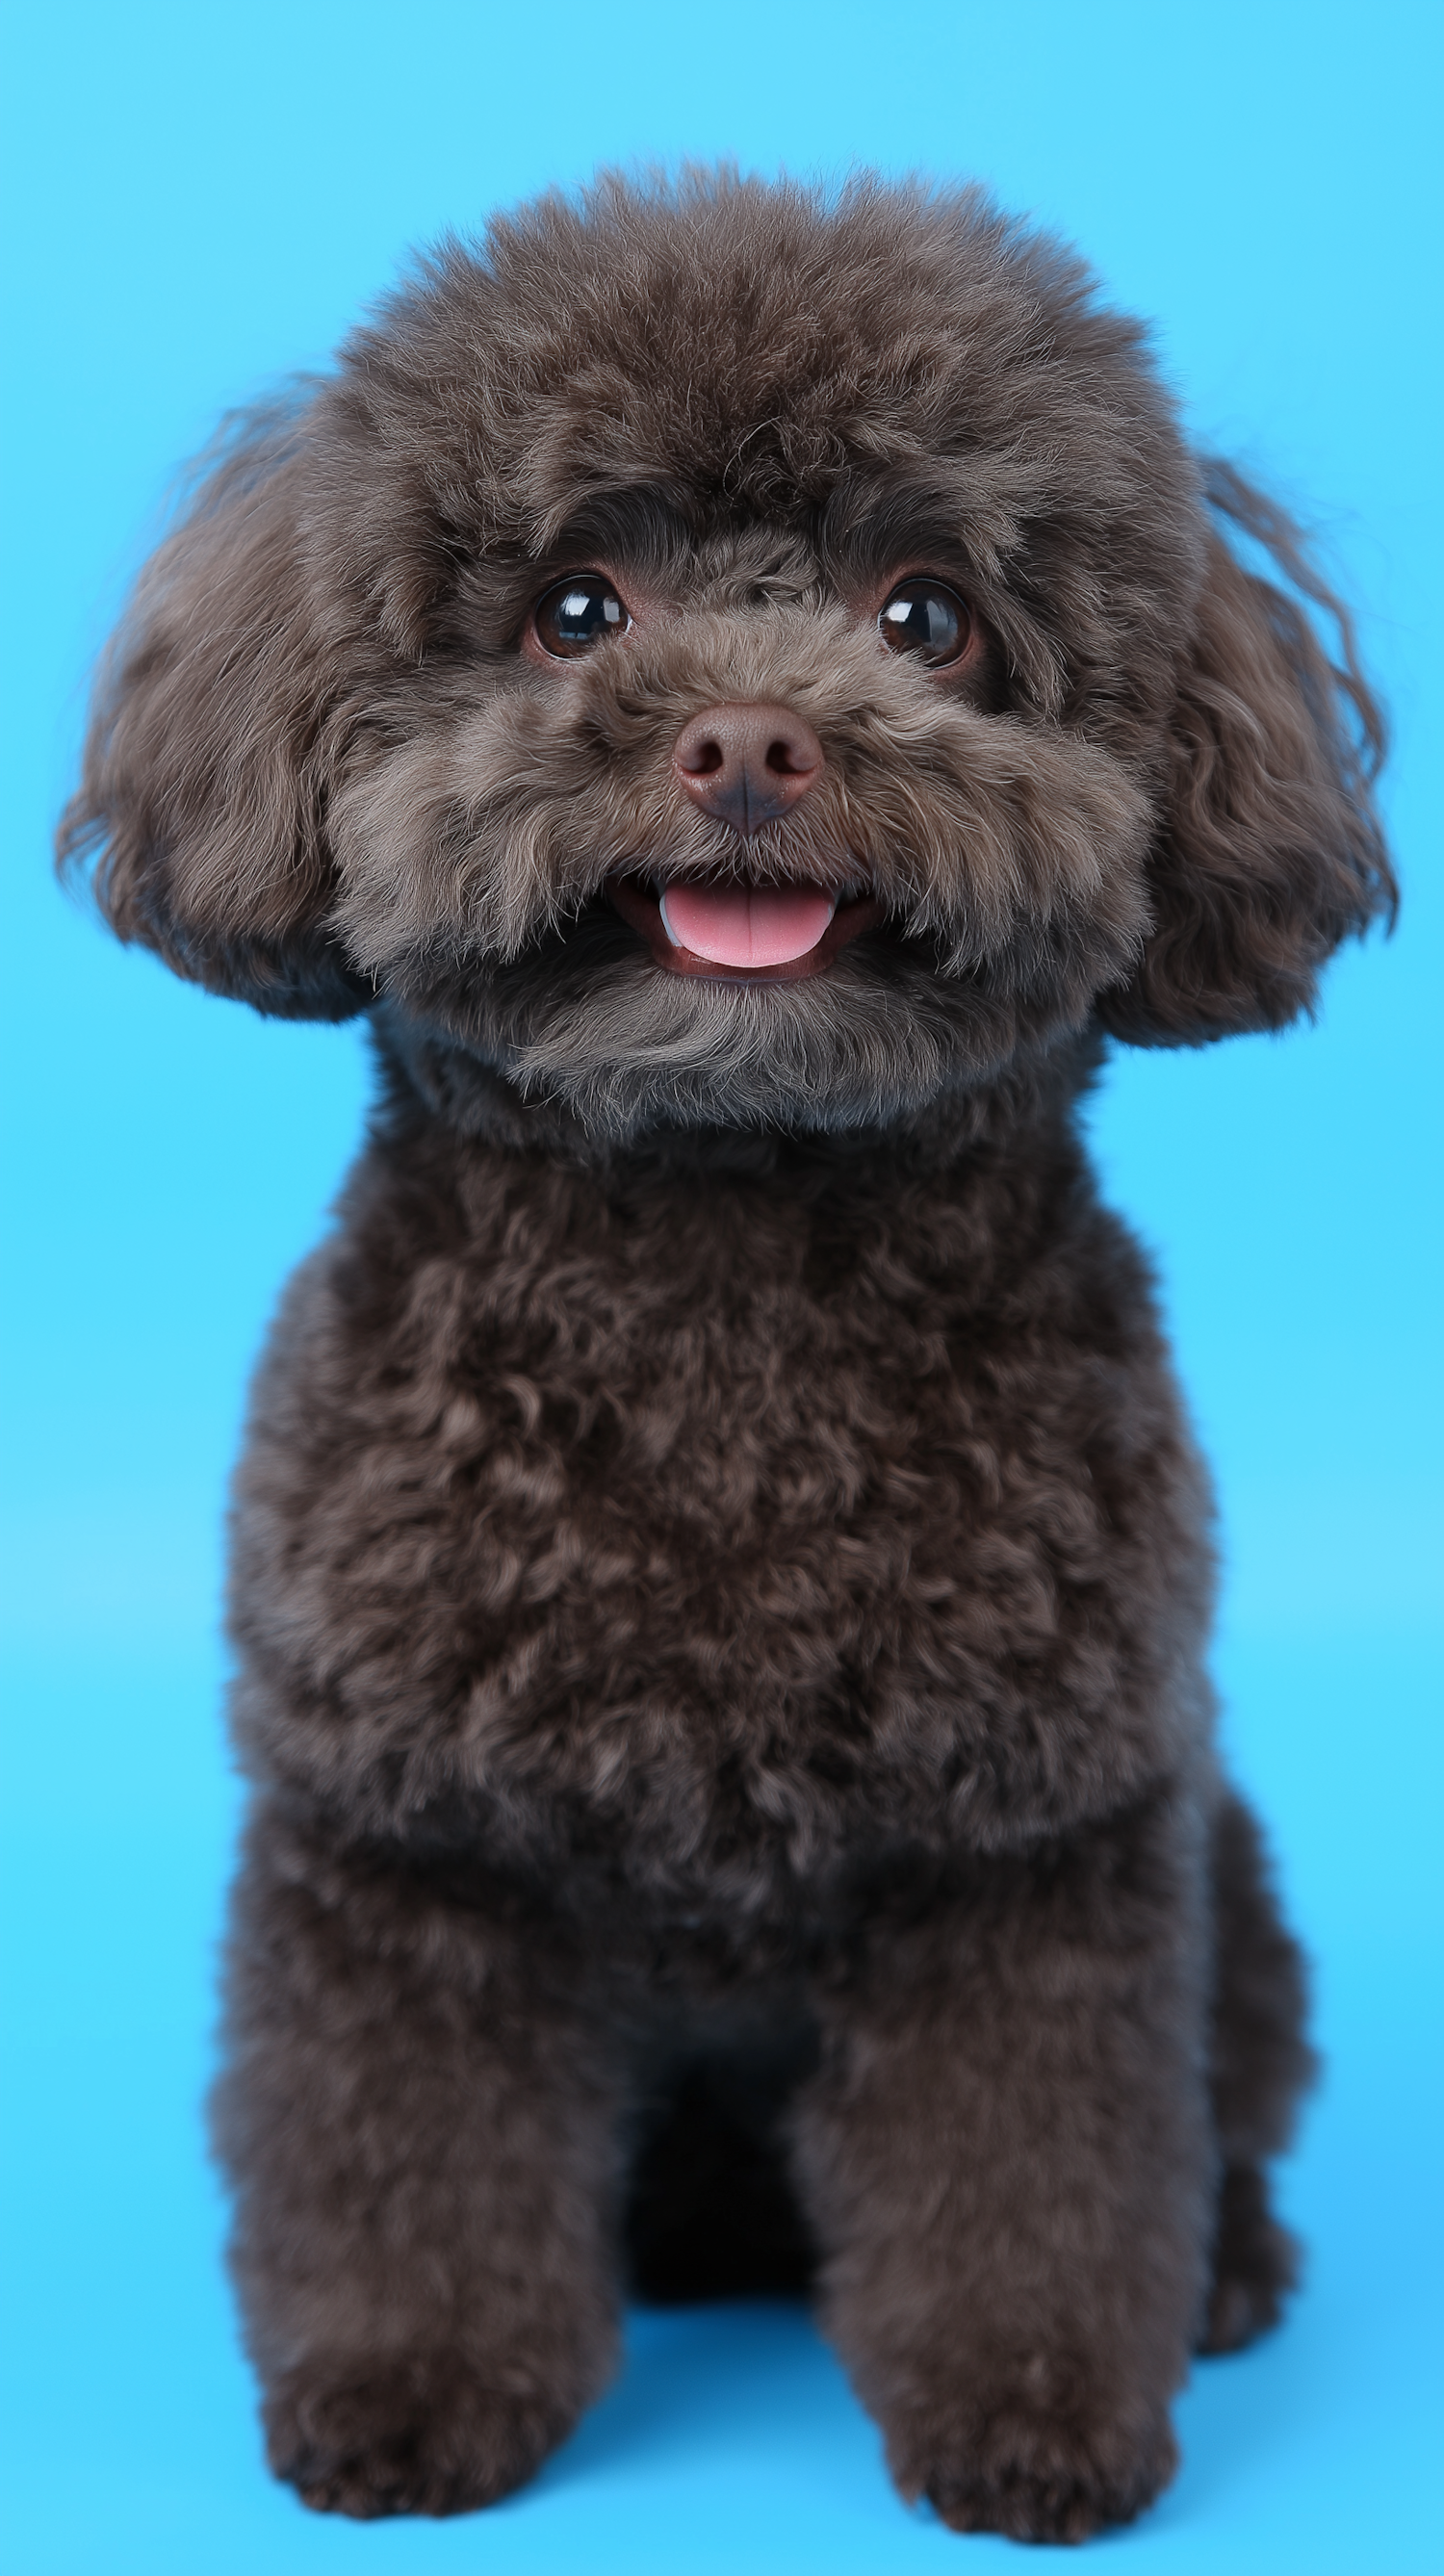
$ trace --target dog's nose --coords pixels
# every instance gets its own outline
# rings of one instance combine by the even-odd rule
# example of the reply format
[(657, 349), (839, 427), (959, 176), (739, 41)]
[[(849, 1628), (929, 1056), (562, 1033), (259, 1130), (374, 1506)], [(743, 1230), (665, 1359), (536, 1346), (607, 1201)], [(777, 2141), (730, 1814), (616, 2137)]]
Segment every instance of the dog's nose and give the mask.
[(751, 702), (713, 706), (691, 719), (677, 739), (671, 762), (679, 782), (696, 804), (746, 837), (787, 812), (816, 784), (825, 764), (822, 747), (811, 727), (795, 712), (779, 704)]

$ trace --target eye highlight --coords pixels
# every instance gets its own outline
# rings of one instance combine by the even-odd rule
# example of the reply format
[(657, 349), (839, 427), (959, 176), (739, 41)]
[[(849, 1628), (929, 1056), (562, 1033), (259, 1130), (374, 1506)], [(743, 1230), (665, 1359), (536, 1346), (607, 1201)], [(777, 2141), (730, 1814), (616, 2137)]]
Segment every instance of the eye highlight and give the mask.
[(956, 661), (966, 649), (972, 634), (972, 619), (964, 602), (950, 587), (930, 575), (912, 577), (896, 585), (877, 614), (878, 631), (890, 651), (914, 654), (930, 667), (941, 667)]
[(584, 572), (557, 583), (540, 599), (533, 613), (537, 638), (548, 653), (560, 658), (573, 658), (586, 653), (608, 637), (625, 632), (632, 622), (628, 611), (611, 583), (603, 576)]

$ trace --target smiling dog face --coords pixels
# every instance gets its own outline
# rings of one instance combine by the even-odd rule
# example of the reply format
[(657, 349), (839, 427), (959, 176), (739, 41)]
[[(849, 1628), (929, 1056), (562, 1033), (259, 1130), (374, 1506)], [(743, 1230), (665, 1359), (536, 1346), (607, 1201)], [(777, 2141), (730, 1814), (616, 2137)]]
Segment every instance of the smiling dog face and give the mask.
[[(1212, 528), (1197, 474), (1133, 326), (1099, 309), (1076, 261), (962, 196), (858, 184), (833, 205), (802, 189), (697, 177), (672, 192), (605, 183), (578, 208), (554, 198), (492, 227), (483, 252), (448, 245), (348, 343), (334, 378), (231, 436), (144, 578), (99, 692), (83, 787), (62, 829), (66, 856), (97, 851), (96, 889), (115, 926), (210, 985), (272, 1009), (334, 1017), (379, 1001), (391, 1022), (618, 1137), (658, 1123), (824, 1128), (888, 1122), (1091, 1020), (1153, 1042), (1280, 1024), (1308, 1002), (1319, 960), (1392, 891), (1363, 781), (1377, 723), (1350, 661), (1334, 670), (1290, 597), (1242, 570)], [(1301, 578), (1288, 530), (1228, 476), (1214, 495)]]

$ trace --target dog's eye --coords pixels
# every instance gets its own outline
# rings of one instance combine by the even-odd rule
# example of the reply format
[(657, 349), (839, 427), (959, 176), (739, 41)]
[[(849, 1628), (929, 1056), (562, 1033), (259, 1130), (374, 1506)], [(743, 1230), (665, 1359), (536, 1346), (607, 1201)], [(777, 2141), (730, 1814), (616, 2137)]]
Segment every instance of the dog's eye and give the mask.
[(973, 624), (968, 609), (955, 592), (929, 575), (904, 580), (894, 588), (878, 613), (878, 629), (889, 650), (916, 654), (930, 666), (939, 667), (959, 659), (970, 639)]
[(582, 574), (560, 582), (545, 594), (534, 611), (537, 636), (545, 649), (555, 656), (569, 658), (585, 653), (608, 636), (623, 633), (631, 623), (629, 612), (611, 584), (602, 575)]

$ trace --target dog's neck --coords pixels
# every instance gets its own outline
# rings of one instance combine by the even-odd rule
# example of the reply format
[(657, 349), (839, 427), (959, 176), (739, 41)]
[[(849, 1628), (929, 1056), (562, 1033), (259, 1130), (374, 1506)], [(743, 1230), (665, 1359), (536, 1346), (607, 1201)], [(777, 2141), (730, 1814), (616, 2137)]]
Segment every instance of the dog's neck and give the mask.
[(829, 1130), (701, 1126), (689, 1128), (658, 1125), (622, 1139), (588, 1129), (569, 1106), (541, 1095), (528, 1096), (498, 1069), (415, 1021), (383, 1007), (372, 1016), (385, 1119), (402, 1127), (419, 1123), (507, 1153), (536, 1157), (623, 1184), (686, 1178), (787, 1181), (801, 1188), (867, 1188), (883, 1178), (921, 1182), (982, 1155), (1007, 1161), (1037, 1145), (1045, 1133), (1071, 1131), (1076, 1103), (1095, 1079), (1107, 1042), (1092, 1028), (1021, 1053), (991, 1081), (959, 1086), (885, 1124)]

